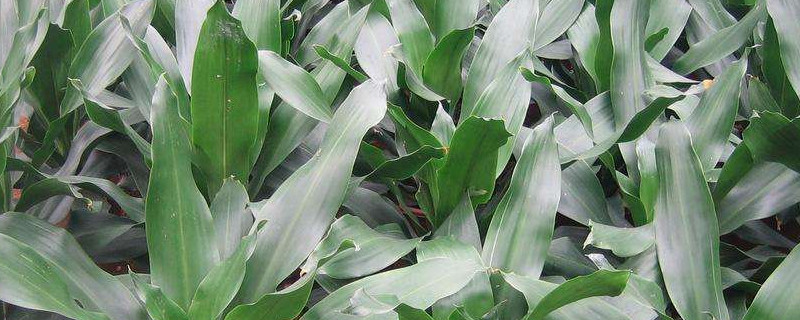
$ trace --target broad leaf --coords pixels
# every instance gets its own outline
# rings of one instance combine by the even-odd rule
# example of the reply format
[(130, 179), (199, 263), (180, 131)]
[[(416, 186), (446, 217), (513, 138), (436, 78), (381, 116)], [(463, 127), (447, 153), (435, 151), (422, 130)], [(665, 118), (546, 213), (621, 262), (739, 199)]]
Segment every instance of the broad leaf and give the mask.
[(461, 123), (454, 134), (446, 160), (437, 173), (436, 181), (438, 193), (434, 194), (436, 213), (438, 223), (444, 220), (457, 205), (465, 191), (469, 193), (474, 205), (487, 202), (494, 187), (496, 160), (492, 157), (498, 148), (506, 143), (508, 136), (502, 121), (475, 117), (470, 117)]
[(219, 260), (219, 253), (215, 244), (214, 228), (211, 214), (203, 196), (197, 188), (192, 174), (191, 155), (191, 146), (188, 134), (188, 125), (178, 114), (176, 99), (167, 85), (165, 80), (162, 76), (156, 88), (150, 122), (153, 127), (153, 164), (146, 202), (146, 230), (149, 239), (159, 239), (159, 241), (148, 241), (152, 283), (162, 289), (165, 294), (183, 308), (188, 308), (198, 286), (208, 272)]
[(281, 1), (277, 0), (242, 0), (235, 3), (232, 13), (235, 17), (241, 21), (244, 31), (259, 50), (268, 50), (276, 52), (281, 52), (282, 39), (281, 34)]
[(714, 168), (721, 156), (737, 114), (741, 82), (746, 71), (746, 56), (743, 59), (733, 64), (715, 80), (711, 88), (704, 93), (697, 107), (686, 121), (686, 125), (692, 137), (692, 142), (705, 171)]
[(689, 51), (688, 51), (675, 62), (672, 69), (679, 74), (687, 74), (699, 68), (704, 67), (717, 61), (729, 55), (742, 46), (752, 34), (752, 31), (757, 24), (766, 17), (766, 5), (765, 1), (759, 1), (759, 3), (754, 7), (738, 22), (724, 29), (720, 30), (702, 41), (693, 45)]
[(800, 306), (791, 302), (791, 299), (796, 292), (797, 287), (800, 283), (796, 270), (800, 264), (800, 249), (795, 248), (781, 263), (764, 283), (750, 306), (743, 320), (767, 319), (784, 320), (797, 318), (800, 314)]
[(709, 313), (715, 318), (724, 320), (729, 318), (722, 293), (719, 256), (719, 234), (713, 202), (706, 181), (701, 163), (693, 147), (688, 130), (681, 123), (671, 122), (661, 126), (655, 152), (659, 183), (659, 189), (655, 204), (654, 221), (656, 245), (659, 263), (667, 291), (679, 314), (685, 319), (706, 319)]
[(757, 160), (777, 162), (785, 165), (791, 169), (800, 172), (800, 159), (796, 156), (797, 148), (791, 148), (800, 136), (800, 122), (797, 118), (789, 119), (779, 113), (769, 112), (765, 112), (751, 117), (751, 124), (744, 133), (744, 139), (745, 143), (755, 159)]
[[(32, 254), (31, 258), (39, 262), (30, 267), (36, 270), (45, 270), (47, 274), (56, 274), (57, 278), (52, 278), (45, 280), (51, 285), (56, 286), (50, 294), (57, 294), (62, 289), (57, 289), (59, 282), (67, 285), (70, 293), (68, 301), (60, 301), (68, 306), (76, 299), (84, 306), (103, 311), (113, 319), (145, 319), (146, 315), (136, 299), (124, 285), (102, 270), (84, 253), (77, 241), (65, 231), (29, 215), (17, 213), (6, 213), (0, 217), (0, 237), (9, 241), (4, 243), (11, 245), (7, 250), (12, 250), (13, 247)], [(22, 263), (21, 259), (3, 259), (10, 263)], [(47, 297), (47, 292), (36, 292), (34, 296)], [(14, 303), (13, 298), (3, 296), (3, 300)], [(4, 279), (2, 288), (11, 286)], [(18, 297), (19, 291), (15, 290), (11, 293)], [(19, 305), (33, 307), (25, 302)], [(50, 270), (41, 268), (50, 265)], [(13, 268), (18, 272), (23, 269)], [(27, 288), (32, 289), (30, 285), (26, 285)], [(58, 310), (63, 314), (68, 314)]]
[(258, 55), (259, 65), (260, 71), (267, 84), (287, 103), (299, 111), (317, 120), (324, 122), (330, 122), (332, 115), (329, 104), (322, 90), (319, 85), (311, 75), (301, 68), (285, 60), (275, 53), (271, 51), (260, 51)]
[[(69, 71), (69, 78), (82, 80), (87, 91), (93, 94), (97, 94), (119, 77), (136, 56), (133, 44), (128, 40), (119, 16), (113, 15), (105, 19), (93, 30), (80, 48), (71, 64)], [(118, 12), (129, 21), (133, 31), (139, 36), (143, 35), (152, 17), (155, 7), (155, 0), (137, 0), (126, 5)], [(78, 107), (82, 102), (80, 93), (70, 87), (61, 103), (61, 114), (66, 114)]]
[(512, 272), (531, 277), (538, 277), (542, 271), (552, 235), (556, 211), (561, 193), (561, 177), (556, 144), (553, 134), (553, 119), (551, 118), (538, 126), (528, 138), (513, 174), (509, 188), (495, 210), (485, 241), (482, 256), (487, 265), (507, 272)]
[(252, 302), (265, 293), (269, 293), (305, 259), (331, 223), (337, 210), (344, 200), (352, 169), (361, 139), (368, 129), (376, 124), (384, 117), (386, 110), (386, 96), (382, 88), (375, 82), (368, 81), (353, 90), (337, 111), (326, 133), (318, 153), (280, 186), (264, 206), (254, 214), (257, 221), (268, 220), (269, 224), (263, 233), (258, 238), (256, 250), (248, 265), (249, 271), (245, 279), (240, 296), (245, 302)]
[(181, 74), (186, 88), (191, 89), (192, 85), (194, 60), (196, 55), (195, 53), (202, 27), (206, 18), (207, 13), (217, 0), (175, 0), (175, 13), (176, 55)]
[(257, 60), (255, 47), (247, 38), (241, 26), (240, 22), (231, 17), (223, 3), (219, 2), (208, 11), (206, 20), (200, 32), (200, 39), (197, 45), (192, 75), (193, 92), (191, 102), (192, 124), (192, 142), (196, 146), (199, 157), (197, 164), (202, 171), (207, 184), (209, 193), (214, 194), (221, 186), (225, 178), (232, 176), (241, 181), (246, 181), (252, 165), (250, 158), (241, 156), (249, 154), (254, 145), (259, 123), (258, 97), (256, 89)]
[(461, 114), (467, 116), (471, 115), (473, 110), (482, 94), (496, 77), (501, 70), (521, 52), (528, 47), (535, 34), (536, 22), (539, 16), (539, 0), (510, 0), (496, 15), (489, 26), (474, 57), (469, 69), (465, 85), (462, 105)]

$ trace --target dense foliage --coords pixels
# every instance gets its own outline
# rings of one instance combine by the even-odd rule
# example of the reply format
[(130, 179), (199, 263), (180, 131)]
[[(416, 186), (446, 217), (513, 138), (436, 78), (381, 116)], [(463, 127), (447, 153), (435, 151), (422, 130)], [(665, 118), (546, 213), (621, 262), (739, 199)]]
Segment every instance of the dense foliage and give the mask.
[(800, 1), (792, 0), (159, 0), (0, 0), (0, 213), (0, 319), (308, 320), (357, 319), (513, 320), (800, 319), (800, 158)]

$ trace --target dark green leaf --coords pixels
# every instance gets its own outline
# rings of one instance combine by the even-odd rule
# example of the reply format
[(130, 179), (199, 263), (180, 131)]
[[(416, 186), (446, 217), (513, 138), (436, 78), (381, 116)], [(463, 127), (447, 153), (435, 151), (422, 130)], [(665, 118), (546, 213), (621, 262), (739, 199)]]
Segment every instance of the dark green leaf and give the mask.
[(446, 160), (437, 173), (436, 181), (438, 193), (434, 194), (437, 220), (441, 223), (457, 205), (465, 191), (469, 193), (474, 205), (485, 203), (491, 195), (494, 188), (496, 157), (493, 157), (499, 147), (505, 144), (509, 136), (502, 121), (475, 117), (470, 117), (460, 124), (454, 134)]
[(162, 289), (165, 295), (183, 308), (188, 308), (198, 286), (208, 272), (219, 260), (219, 253), (215, 244), (214, 227), (210, 211), (193, 178), (191, 163), (191, 146), (188, 134), (188, 125), (178, 114), (178, 109), (175, 97), (162, 76), (158, 83), (154, 97), (151, 123), (153, 127), (153, 163), (146, 203), (146, 230), (149, 239), (157, 239), (161, 241), (148, 241), (152, 283)]
[(214, 194), (221, 186), (225, 178), (233, 176), (243, 182), (247, 179), (252, 165), (249, 158), (241, 156), (249, 154), (258, 131), (258, 95), (256, 89), (257, 60), (255, 47), (248, 39), (243, 30), (240, 22), (231, 17), (223, 3), (218, 1), (209, 11), (199, 35), (192, 75), (192, 141), (198, 150), (199, 158), (197, 164), (204, 174), (210, 193)]

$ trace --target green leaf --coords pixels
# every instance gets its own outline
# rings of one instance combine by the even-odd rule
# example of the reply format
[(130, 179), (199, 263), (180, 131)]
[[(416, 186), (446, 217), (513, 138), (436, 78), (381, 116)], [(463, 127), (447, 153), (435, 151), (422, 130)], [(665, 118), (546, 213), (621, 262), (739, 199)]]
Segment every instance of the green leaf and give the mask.
[(663, 60), (681, 35), (683, 29), (686, 25), (693, 8), (685, 1), (681, 0), (668, 0), (666, 1), (651, 1), (650, 12), (647, 23), (646, 34), (650, 37), (655, 34), (665, 32), (660, 41), (653, 45), (648, 51), (653, 58), (657, 61)]
[(157, 0), (158, 8), (159, 9), (169, 25), (174, 29), (175, 23), (175, 14), (176, 4), (177, 0)]
[[(113, 14), (101, 22), (89, 35), (86, 40), (75, 55), (69, 70), (69, 78), (78, 79), (83, 82), (87, 90), (93, 94), (97, 94), (119, 77), (136, 56), (133, 46), (128, 40), (119, 16)], [(154, 0), (139, 0), (126, 5), (120, 9), (119, 14), (125, 17), (131, 23), (132, 29), (137, 35), (143, 35), (152, 17), (155, 6)], [(61, 113), (65, 114), (75, 109), (81, 104), (80, 93), (69, 87), (61, 105)]]
[(763, 58), (762, 67), (762, 72), (765, 82), (768, 84), (774, 98), (778, 103), (779, 107), (784, 111), (787, 116), (792, 117), (797, 116), (800, 112), (800, 100), (796, 92), (792, 87), (784, 66), (778, 34), (774, 24), (774, 20), (770, 18), (767, 22), (764, 32), (763, 46), (762, 53)]
[(265, 320), (289, 320), (296, 319), (305, 306), (314, 285), (317, 274), (317, 267), (324, 264), (335, 255), (356, 245), (350, 238), (342, 241), (333, 241), (326, 237), (319, 243), (301, 268), (301, 277), (291, 285), (280, 291), (266, 294), (259, 298), (256, 302), (249, 304), (241, 304), (232, 309), (225, 319), (230, 320), (247, 320), (261, 317)]
[(404, 113), (402, 108), (394, 105), (389, 104), (388, 114), (394, 122), (401, 140), (405, 145), (406, 150), (413, 152), (425, 146), (431, 146), (435, 148), (443, 148), (442, 144), (433, 133), (419, 126), (415, 123)]
[(689, 131), (679, 122), (670, 122), (661, 127), (655, 151), (659, 183), (659, 190), (655, 205), (655, 218), (654, 222), (658, 259), (667, 291), (679, 314), (685, 319), (707, 319), (709, 313), (717, 319), (724, 320), (729, 319), (722, 293), (719, 256), (719, 232), (712, 198), (708, 188), (701, 163), (693, 148)]
[(562, 0), (560, 1), (549, 1), (546, 6), (542, 9), (540, 18), (537, 23), (534, 37), (533, 50), (535, 51), (554, 41), (571, 27), (583, 9), (585, 0)]
[[(476, 317), (481, 317), (493, 307), (493, 298), (491, 285), (488, 273), (480, 272), (475, 274), (467, 285), (456, 293), (438, 301), (433, 306), (433, 314), (435, 319), (447, 319), (457, 309), (465, 314)], [(457, 231), (447, 236), (438, 237), (445, 234), (438, 234), (436, 240), (423, 242), (417, 250), (417, 260), (422, 261), (439, 258), (447, 258), (466, 261), (472, 261), (478, 264), (482, 264), (481, 259), (476, 247), (469, 241), (462, 240), (469, 235), (459, 234)], [(471, 207), (467, 200), (462, 205), (466, 212), (472, 213)], [(477, 225), (475, 225), (475, 236), (477, 237)], [(475, 241), (479, 241), (478, 237)]]
[(684, 75), (689, 73), (695, 70), (709, 65), (729, 55), (738, 49), (749, 39), (756, 24), (765, 19), (766, 15), (766, 6), (765, 1), (760, 1), (757, 5), (752, 8), (742, 19), (734, 24), (715, 33), (709, 37), (695, 44), (682, 56), (676, 60), (672, 67), (675, 72)]
[[(346, 21), (350, 17), (350, 2), (343, 2), (338, 4), (332, 9), (318, 22), (314, 26), (305, 38), (297, 50), (296, 59), (299, 65), (304, 66), (311, 64), (319, 59), (314, 50), (312, 45), (319, 44), (330, 44), (339, 36), (338, 32), (342, 29), (342, 21)], [(320, 0), (313, 0), (320, 5)], [(311, 1), (306, 4), (311, 4)]]
[(333, 223), (325, 241), (332, 241), (339, 244), (346, 239), (351, 239), (358, 247), (344, 250), (332, 257), (319, 269), (319, 273), (337, 279), (349, 279), (361, 277), (378, 272), (395, 262), (413, 250), (420, 242), (422, 238), (412, 239), (403, 239), (380, 233), (368, 227), (365, 223), (355, 216), (346, 215)]
[(401, 304), (393, 310), (398, 314), (399, 320), (435, 320), (431, 316), (427, 314), (424, 310), (416, 309), (404, 304)]
[[(596, 16), (595, 6), (587, 3), (586, 7), (566, 33), (573, 47), (578, 54), (578, 60), (594, 82), (600, 84), (600, 76), (597, 64), (597, 56), (598, 52), (597, 48), (600, 43), (600, 32), (598, 23)], [(596, 86), (592, 84), (592, 89)]]
[(60, 111), (58, 107), (63, 96), (62, 88), (66, 88), (67, 74), (71, 58), (76, 46), (69, 31), (51, 25), (41, 47), (32, 61), (32, 66), (36, 68), (38, 75), (33, 80), (29, 89), (38, 105), (35, 111), (49, 121), (57, 119), (60, 115)]
[(449, 146), (451, 140), (454, 134), (456, 127), (451, 116), (448, 114), (440, 104), (437, 109), (435, 117), (431, 126), (431, 133), (445, 146)]
[[(435, 258), (420, 262), (412, 266), (385, 272), (358, 280), (335, 291), (319, 302), (306, 312), (301, 319), (306, 320), (329, 319), (333, 318), (344, 317), (341, 312), (350, 305), (350, 299), (359, 289), (374, 296), (389, 295), (396, 297), (396, 303), (402, 303), (414, 308), (423, 309), (430, 307), (436, 301), (457, 292), (467, 284), (474, 274), (481, 272), (482, 267), (469, 260), (456, 260), (448, 258)], [(444, 274), (441, 270), (447, 270)]]
[(323, 236), (339, 207), (345, 199), (346, 190), (361, 140), (369, 128), (375, 125), (384, 117), (386, 110), (386, 96), (382, 88), (373, 81), (368, 81), (355, 88), (338, 109), (327, 131), (317, 154), (284, 182), (261, 209), (254, 213), (256, 221), (269, 220), (268, 229), (259, 236), (256, 251), (248, 264), (248, 269), (255, 271), (247, 273), (240, 297), (246, 302), (252, 302), (266, 293), (273, 292), (278, 284), (295, 269), (308, 255), (316, 244)]
[[(598, 91), (606, 91), (610, 89), (613, 59), (608, 59), (608, 57), (613, 57), (618, 54), (628, 52), (621, 47), (616, 51), (612, 40), (611, 21), (615, 0), (600, 0), (595, 2), (594, 19), (586, 18), (592, 22), (586, 22), (579, 32), (582, 38), (586, 38), (587, 45), (591, 45), (587, 51), (594, 51), (594, 61), (589, 62), (589, 65), (594, 65), (594, 73), (592, 73), (596, 83), (596, 87)], [(629, 46), (635, 46), (637, 43), (625, 43)], [(627, 1), (622, 5), (629, 5), (633, 2)], [(628, 32), (635, 32), (632, 27)], [(597, 30), (594, 29), (595, 25), (597, 25)], [(645, 35), (639, 35), (641, 38)], [(639, 50), (632, 52), (635, 53)]]
[(461, 72), (462, 73), (461, 63), (465, 53), (474, 36), (474, 28), (466, 28), (468, 29), (455, 30), (445, 36), (432, 50), (425, 60), (422, 70), (422, 78), (425, 84), (429, 86), (433, 91), (454, 102), (461, 98), (462, 86)]
[[(318, 121), (310, 117), (288, 105), (284, 103), (271, 113), (269, 124), (268, 134), (263, 144), (262, 151), (269, 150), (269, 152), (262, 152), (253, 170), (253, 177), (248, 186), (249, 193), (253, 194), (258, 192), (267, 175), (275, 169), (302, 141), (317, 125)], [(332, 33), (337, 36), (327, 40), (326, 46), (332, 53), (348, 62), (354, 45), (354, 44), (370, 8), (364, 7), (351, 16), (336, 22), (337, 31)], [(327, 102), (333, 102), (343, 83), (346, 73), (330, 61), (325, 61), (315, 68), (311, 73), (314, 78), (320, 86)], [(308, 36), (303, 44), (307, 43), (312, 35)], [(310, 44), (308, 50), (314, 51)]]
[(653, 78), (657, 83), (664, 83), (687, 84), (694, 84), (698, 82), (680, 75), (666, 67), (651, 57), (646, 57), (647, 63)]
[(744, 133), (744, 142), (756, 160), (765, 161), (777, 162), (782, 164), (797, 172), (800, 172), (800, 159), (796, 155), (797, 148), (787, 148), (787, 146), (792, 146), (800, 137), (800, 120), (794, 118), (790, 120), (778, 113), (768, 112), (754, 115), (748, 128)]
[(226, 259), (232, 255), (237, 249), (241, 240), (248, 232), (253, 224), (253, 217), (250, 211), (246, 207), (249, 201), (249, 197), (243, 185), (233, 178), (227, 178), (211, 203), (210, 208), (211, 215), (214, 223), (216, 239), (215, 240), (221, 258)]
[(538, 277), (541, 273), (550, 243), (557, 208), (561, 193), (561, 176), (556, 143), (553, 133), (553, 119), (549, 118), (539, 125), (528, 138), (514, 171), (509, 188), (495, 210), (484, 244), (482, 256), (487, 265), (508, 272), (512, 272), (531, 277)]
[(377, 80), (385, 80), (387, 83), (389, 100), (395, 103), (399, 88), (397, 83), (398, 63), (396, 59), (383, 53), (389, 52), (393, 46), (399, 44), (399, 40), (392, 26), (384, 16), (375, 11), (371, 11), (368, 15), (365, 23), (359, 35), (354, 48), (356, 58), (362, 70), (371, 78)]
[(795, 294), (800, 281), (796, 271), (800, 264), (800, 248), (795, 248), (781, 263), (764, 283), (746, 313), (744, 320), (766, 319), (785, 320), (794, 319), (800, 316), (800, 306), (791, 302)]
[(433, 51), (435, 43), (435, 39), (429, 28), (422, 14), (417, 8), (412, 0), (387, 0), (387, 1), (393, 24), (400, 42), (403, 46), (403, 52), (409, 66), (416, 75), (421, 76), (423, 67), (429, 54)]
[(250, 256), (253, 252), (256, 238), (259, 230), (258, 226), (254, 233), (248, 236), (244, 237), (236, 250), (232, 255), (210, 270), (206, 276), (199, 285), (195, 293), (187, 314), (189, 319), (206, 319), (211, 320), (218, 319), (228, 305), (233, 299), (239, 289), (245, 275), (246, 263)]
[(641, 253), (653, 246), (655, 242), (653, 224), (648, 224), (640, 227), (630, 228), (622, 228), (596, 223), (590, 223), (591, 231), (587, 237), (583, 247), (590, 245), (598, 248), (610, 250), (616, 255), (620, 257), (631, 257)]
[(467, 116), (473, 114), (473, 110), (484, 92), (507, 64), (513, 60), (534, 41), (536, 22), (539, 16), (539, 0), (512, 0), (505, 4), (493, 19), (482, 39), (468, 71), (464, 91), (461, 114)]
[(259, 124), (258, 95), (256, 89), (256, 77), (258, 65), (255, 46), (247, 38), (239, 21), (231, 17), (223, 3), (218, 1), (208, 12), (206, 20), (200, 32), (200, 39), (197, 45), (192, 75), (193, 96), (191, 101), (192, 121), (192, 142), (196, 146), (200, 157), (197, 164), (203, 173), (210, 193), (214, 195), (221, 186), (225, 178), (233, 176), (241, 181), (246, 181), (252, 165), (249, 158), (241, 156), (249, 154), (254, 144)]
[(553, 85), (549, 78), (545, 76), (541, 76), (536, 74), (531, 70), (525, 67), (519, 67), (521, 73), (526, 80), (532, 82), (537, 82), (547, 87), (559, 98), (563, 101), (569, 110), (575, 116), (579, 119), (590, 138), (594, 136), (592, 119), (585, 107), (580, 102), (576, 100), (563, 88), (557, 85)]
[(314, 45), (315, 52), (323, 59), (327, 60), (331, 62), (344, 71), (355, 80), (358, 82), (363, 82), (369, 79), (366, 75), (355, 69), (346, 61), (336, 56), (328, 50), (328, 49), (321, 45)]
[(735, 18), (725, 9), (722, 0), (700, 1), (693, 1), (689, 1), (694, 10), (702, 20), (706, 23), (715, 31), (728, 27), (736, 22)]
[(196, 56), (196, 50), (202, 27), (206, 18), (207, 12), (218, 0), (175, 0), (175, 8), (176, 56), (177, 60), (183, 80), (187, 89), (191, 89), (192, 85), (194, 60)]
[(178, 114), (176, 99), (162, 75), (157, 84), (153, 102), (151, 123), (153, 127), (153, 163), (146, 202), (146, 229), (148, 239), (160, 239), (148, 243), (152, 283), (162, 289), (166, 295), (183, 308), (188, 308), (198, 286), (208, 272), (219, 260), (219, 253), (215, 246), (214, 226), (209, 209), (193, 178), (191, 163), (191, 147), (188, 135), (188, 125)]
[(604, 296), (617, 296), (621, 294), (625, 288), (631, 273), (630, 271), (618, 271), (600, 270), (589, 275), (573, 278), (555, 288), (542, 298), (529, 313), (526, 318), (532, 320), (539, 320), (544, 319), (547, 315), (563, 306), (567, 305), (573, 302), (591, 297)]
[(639, 188), (639, 198), (645, 211), (646, 223), (652, 222), (654, 217), (654, 212), (655, 201), (658, 191), (658, 174), (656, 166), (655, 153), (655, 144), (648, 139), (641, 139), (637, 141), (636, 150), (638, 162), (637, 163), (640, 175)]
[(753, 168), (755, 162), (750, 151), (747, 147), (747, 143), (740, 143), (730, 155), (724, 165), (720, 173), (713, 191), (713, 195), (716, 201), (718, 201), (728, 193), (741, 179), (741, 178)]
[(650, 52), (655, 46), (657, 44), (662, 41), (669, 31), (669, 28), (666, 28), (666, 27), (655, 33), (649, 35), (645, 43), (645, 45), (646, 51)]
[(558, 208), (558, 212), (584, 225), (589, 225), (591, 221), (599, 222), (605, 224), (612, 224), (612, 220), (609, 214), (602, 186), (595, 173), (589, 165), (584, 160), (577, 160), (561, 171), (561, 176), (562, 182), (561, 186), (562, 192)]
[(114, 110), (101, 102), (97, 98), (92, 96), (83, 86), (78, 79), (72, 81), (72, 85), (80, 91), (83, 96), (84, 104), (87, 114), (91, 120), (99, 125), (104, 127), (126, 135), (129, 137), (147, 162), (151, 162), (151, 145), (132, 128), (124, 122), (122, 115), (122, 110)]
[(781, 112), (781, 108), (776, 100), (773, 98), (767, 85), (754, 77), (748, 79), (748, 89), (747, 93), (749, 106), (753, 111), (762, 112), (766, 111)]
[(644, 47), (646, 38), (645, 30), (650, 1), (622, 0), (615, 1), (611, 13), (611, 37), (613, 45), (613, 61), (611, 65), (610, 88), (610, 95), (614, 113), (614, 121), (618, 129), (630, 122), (637, 112), (645, 109), (646, 105), (642, 93), (654, 84), (648, 69), (646, 59), (647, 54)]
[[(619, 130), (626, 125), (641, 111), (646, 109), (647, 105), (643, 95), (644, 91), (655, 84), (647, 62), (648, 55), (645, 49), (646, 36), (646, 22), (651, 1), (624, 0), (626, 1), (614, 1), (610, 14), (610, 37), (613, 48), (613, 56), (610, 68), (609, 91), (614, 117), (615, 128)], [(638, 171), (635, 165), (636, 161), (635, 144), (620, 144), (619, 148), (623, 159), (627, 165), (628, 174), (634, 181), (638, 179)], [(602, 55), (597, 57), (602, 59)]]
[[(84, 306), (103, 311), (114, 319), (145, 319), (146, 315), (132, 294), (116, 279), (99, 268), (83, 251), (77, 241), (64, 230), (47, 223), (29, 215), (18, 213), (7, 213), (0, 216), (0, 237), (11, 240), (35, 251), (35, 255), (45, 259), (46, 263), (35, 263), (39, 266), (50, 265), (51, 269), (47, 272), (56, 272), (62, 280), (52, 280), (64, 282), (69, 287), (72, 297), (68, 300), (78, 299)], [(3, 297), (3, 300), (14, 303), (10, 298)], [(3, 281), (3, 288), (7, 288), (8, 284)], [(16, 296), (19, 291), (12, 291)]]
[(474, 205), (485, 203), (490, 197), (494, 188), (496, 157), (493, 157), (499, 147), (506, 143), (509, 136), (501, 120), (486, 119), (472, 116), (463, 121), (454, 134), (446, 160), (436, 174), (436, 182), (438, 186), (438, 193), (434, 194), (437, 224), (442, 222), (457, 205), (465, 191), (469, 193)]
[(748, 221), (760, 219), (772, 216), (800, 201), (800, 173), (791, 170), (780, 164), (768, 162), (758, 162), (747, 170), (738, 172), (739, 179), (736, 183), (721, 199), (717, 199), (717, 214), (721, 234), (726, 234), (738, 228)]
[(366, 179), (377, 180), (385, 179), (394, 180), (402, 180), (410, 177), (418, 172), (423, 167), (435, 159), (440, 159), (446, 156), (446, 148), (434, 148), (428, 145), (424, 145), (415, 151), (404, 156), (383, 162), (369, 174), (367, 175)]
[[(141, 56), (150, 67), (152, 75), (157, 77), (164, 73), (168, 84), (174, 90), (178, 100), (179, 110), (179, 114), (187, 120), (191, 119), (191, 113), (189, 99), (189, 94), (184, 82), (178, 62), (169, 45), (159, 34), (155, 29), (148, 29), (143, 38), (138, 36), (134, 33), (129, 21), (123, 17), (121, 18), (124, 30), (128, 38), (139, 52)], [(149, 118), (149, 111), (145, 114), (145, 118)], [(149, 110), (149, 103), (147, 105)]]
[(244, 31), (259, 50), (269, 50), (275, 52), (281, 52), (282, 39), (281, 36), (281, 12), (280, 8), (281, 4), (281, 0), (242, 0), (235, 2), (232, 13), (234, 17), (240, 20)]
[[(44, 16), (46, 9), (39, 9), (31, 19), (23, 19), (18, 30), (15, 25), (7, 32), (13, 35), (13, 39), (7, 50), (8, 54), (5, 58), (4, 64), (0, 66), (2, 73), (0, 73), (0, 92), (4, 93), (12, 89), (19, 90), (28, 68), (28, 64), (33, 60), (35, 54), (42, 42), (48, 28), (48, 21)], [(11, 12), (15, 11), (13, 7), (7, 7)], [(4, 110), (11, 105), (4, 106)]]
[(332, 116), (332, 112), (323, 92), (319, 85), (313, 77), (301, 68), (285, 60), (275, 53), (271, 51), (260, 51), (258, 55), (260, 72), (267, 83), (284, 101), (299, 111), (317, 120), (327, 123), (331, 121)]
[(475, 215), (469, 196), (465, 194), (462, 198), (458, 205), (437, 230), (434, 234), (437, 237), (452, 237), (464, 243), (472, 246), (479, 251), (481, 250), (481, 242), (479, 230)]
[(800, 60), (800, 41), (791, 35), (800, 31), (800, 24), (797, 20), (792, 18), (800, 14), (800, 5), (796, 2), (784, 0), (767, 0), (767, 9), (772, 19), (777, 35), (779, 41), (780, 55), (789, 81), (796, 92), (800, 91), (800, 63), (797, 62)]
[(267, 294), (253, 304), (242, 304), (235, 307), (231, 311), (225, 318), (225, 320), (248, 320), (252, 319), (273, 320), (291, 320), (296, 318), (304, 308), (314, 285), (315, 273), (306, 275), (288, 287), (278, 292)]
[[(511, 273), (503, 273), (503, 279), (515, 289), (524, 295), (531, 312), (540, 305), (544, 298), (549, 296), (549, 302), (541, 307), (542, 312), (564, 303), (569, 303), (549, 312), (546, 318), (557, 320), (585, 320), (598, 319), (631, 320), (629, 317), (609, 303), (599, 297), (573, 296), (573, 290), (558, 290), (559, 286), (555, 284)], [(589, 295), (593, 294), (616, 293), (620, 284), (615, 281), (623, 277), (627, 278), (630, 273), (626, 271), (621, 272), (604, 270), (592, 275), (573, 279), (571, 284), (565, 288), (574, 287), (577, 283), (585, 286), (586, 291), (593, 291), (592, 283), (598, 280), (611, 286), (598, 287), (596, 292), (583, 292)], [(570, 298), (584, 298), (581, 300), (574, 300)], [(586, 282), (591, 282), (587, 287)], [(606, 280), (612, 280), (611, 284)]]
[[(94, 28), (76, 54), (70, 66), (68, 74), (69, 78), (81, 80), (87, 91), (93, 94), (98, 94), (121, 75), (136, 56), (136, 52), (123, 29), (120, 17), (115, 14), (104, 19), (98, 26)], [(151, 20), (155, 7), (154, 0), (139, 0), (129, 3), (120, 9), (119, 14), (123, 16), (129, 21), (133, 31), (137, 35), (143, 35)], [(69, 87), (60, 105), (61, 115), (66, 114), (76, 109), (82, 103), (81, 94), (73, 88)]]
[(639, 197), (640, 192), (639, 187), (632, 178), (618, 171), (614, 171), (615, 178), (620, 189), (620, 194), (623, 200), (627, 205), (631, 213), (632, 219), (635, 225), (643, 225), (648, 223), (649, 219), (647, 210)]
[(76, 187), (83, 188), (95, 192), (103, 193), (116, 202), (131, 219), (141, 222), (144, 221), (145, 215), (144, 205), (142, 199), (132, 197), (111, 181), (105, 179), (82, 176), (48, 176), (41, 180), (26, 187), (14, 209), (21, 212), (28, 210), (38, 203), (56, 195), (67, 195), (85, 200), (87, 204), (91, 204), (92, 200), (80, 194)]
[(167, 297), (159, 287), (149, 284), (146, 276), (133, 273), (130, 274), (133, 285), (133, 289), (137, 294), (140, 300), (144, 305), (150, 317), (155, 320), (167, 320), (176, 319), (176, 320), (189, 319), (181, 307), (177, 305), (174, 301)]
[[(507, 131), (514, 137), (521, 130), (528, 107), (530, 103), (531, 87), (526, 84), (526, 79), (520, 72), (520, 68), (531, 68), (529, 61), (531, 57), (529, 52), (525, 51), (503, 67), (483, 93), (469, 115), (488, 118), (496, 118), (503, 119)], [(509, 160), (513, 150), (513, 143), (506, 143), (498, 150), (498, 158), (495, 175), (499, 176)], [(462, 108), (461, 120), (467, 116)]]
[(588, 159), (597, 157), (609, 150), (613, 145), (619, 142), (627, 142), (628, 139), (634, 139), (645, 132), (665, 109), (674, 103), (683, 99), (683, 97), (658, 97), (643, 110), (636, 113), (630, 121), (621, 128), (618, 128), (594, 146), (577, 154), (565, 157), (562, 157), (562, 162), (565, 162), (577, 159)]
[(426, 20), (436, 38), (440, 43), (449, 34), (454, 31), (465, 29), (471, 26), (477, 17), (478, 12), (485, 3), (480, 3), (480, 0), (415, 0)]
[(0, 298), (10, 303), (28, 308), (56, 312), (71, 318), (82, 319), (109, 319), (101, 314), (90, 312), (82, 308), (71, 298), (67, 287), (54, 266), (48, 262), (32, 248), (8, 236), (0, 234), (0, 253), (7, 257), (15, 257), (11, 259), (4, 259), (0, 264), (0, 283), (2, 287), (0, 291)]
[(692, 137), (692, 142), (705, 170), (709, 170), (715, 167), (722, 154), (735, 119), (737, 114), (741, 84), (747, 68), (746, 55), (743, 58), (726, 69), (714, 82), (711, 88), (704, 93), (697, 107), (686, 121), (686, 125)]

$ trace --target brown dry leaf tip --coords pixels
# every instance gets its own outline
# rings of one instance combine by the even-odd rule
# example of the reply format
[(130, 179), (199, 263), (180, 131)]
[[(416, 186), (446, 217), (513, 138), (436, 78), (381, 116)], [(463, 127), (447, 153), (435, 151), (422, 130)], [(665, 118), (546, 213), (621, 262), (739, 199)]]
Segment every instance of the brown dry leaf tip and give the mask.
[(713, 86), (714, 82), (714, 80), (712, 79), (707, 79), (702, 81), (703, 88), (707, 90)]
[(64, 229), (68, 226), (70, 221), (71, 215), (68, 211), (65, 217), (65, 218), (58, 222), (52, 225)]
[(417, 208), (410, 208), (413, 214), (419, 217), (425, 217), (425, 214), (421, 209)]
[(28, 117), (23, 115), (23, 116), (20, 117), (19, 122), (19, 126), (22, 131), (27, 132), (28, 128), (29, 128), (30, 120)]

